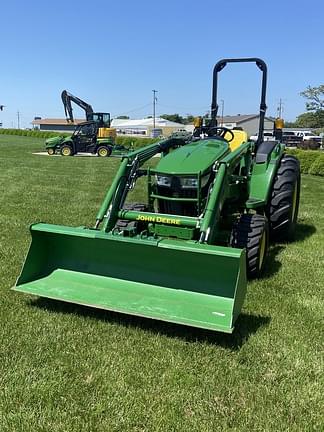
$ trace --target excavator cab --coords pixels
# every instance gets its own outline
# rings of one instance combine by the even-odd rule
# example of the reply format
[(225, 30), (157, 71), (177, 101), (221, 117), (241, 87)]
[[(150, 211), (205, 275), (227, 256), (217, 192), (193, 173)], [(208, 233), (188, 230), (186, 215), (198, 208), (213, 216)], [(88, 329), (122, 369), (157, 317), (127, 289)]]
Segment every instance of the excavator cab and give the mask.
[(88, 117), (91, 121), (96, 122), (94, 123), (98, 126), (97, 137), (98, 138), (112, 138), (114, 141), (116, 137), (116, 129), (110, 127), (111, 124), (110, 113), (91, 113)]
[(93, 121), (97, 123), (99, 127), (102, 127), (109, 128), (111, 123), (110, 114), (111, 113), (107, 113), (95, 112), (97, 113), (92, 113), (87, 116), (87, 121)]

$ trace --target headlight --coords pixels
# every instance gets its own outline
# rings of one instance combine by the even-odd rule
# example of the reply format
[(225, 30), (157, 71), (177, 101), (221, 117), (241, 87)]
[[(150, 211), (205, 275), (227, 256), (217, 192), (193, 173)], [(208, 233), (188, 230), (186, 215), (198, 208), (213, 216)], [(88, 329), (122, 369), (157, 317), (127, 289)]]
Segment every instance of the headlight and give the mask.
[[(187, 189), (191, 188), (191, 189), (199, 187), (198, 186), (198, 177), (180, 177), (180, 183), (182, 188)], [(208, 173), (202, 177), (201, 178), (201, 186), (202, 188), (206, 185), (209, 180), (210, 176), (210, 173)]]
[(156, 179), (158, 186), (171, 187), (171, 177), (167, 176), (158, 175), (157, 174)]
[[(198, 176), (190, 177), (180, 176), (178, 177), (174, 177), (174, 179), (179, 186), (184, 189), (197, 189), (198, 185)], [(156, 182), (158, 186), (167, 187), (171, 187), (172, 183), (172, 176), (157, 174), (156, 177)], [(200, 181), (201, 183), (201, 187), (205, 187), (208, 182), (210, 178), (210, 173), (205, 174), (207, 175), (202, 176)]]
[(186, 188), (197, 188), (198, 184), (198, 177), (180, 177), (180, 181), (181, 187), (185, 189)]

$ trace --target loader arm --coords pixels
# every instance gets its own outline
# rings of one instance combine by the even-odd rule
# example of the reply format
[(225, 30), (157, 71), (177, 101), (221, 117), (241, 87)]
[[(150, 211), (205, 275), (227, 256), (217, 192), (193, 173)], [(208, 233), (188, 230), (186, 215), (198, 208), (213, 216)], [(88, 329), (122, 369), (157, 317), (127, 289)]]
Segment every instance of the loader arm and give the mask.
[[(219, 224), (223, 207), (231, 192), (230, 190), (232, 182), (233, 171), (240, 162), (243, 157), (251, 155), (251, 143), (245, 143), (234, 151), (226, 155), (218, 164), (216, 170), (217, 170), (214, 183), (209, 195), (209, 197), (200, 228), (201, 231), (200, 238), (201, 243), (213, 244), (219, 231)], [(240, 183), (246, 182), (244, 178), (235, 180), (235, 188), (239, 188)]]

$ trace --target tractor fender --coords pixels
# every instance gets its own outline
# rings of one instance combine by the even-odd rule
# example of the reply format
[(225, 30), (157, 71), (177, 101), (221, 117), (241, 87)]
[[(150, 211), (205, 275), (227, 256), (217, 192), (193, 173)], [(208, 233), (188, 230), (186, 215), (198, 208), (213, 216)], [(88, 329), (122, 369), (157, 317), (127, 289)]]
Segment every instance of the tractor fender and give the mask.
[(276, 173), (280, 162), (283, 156), (285, 146), (277, 141), (269, 141), (261, 144), (258, 149), (255, 159), (250, 180), (249, 196), (249, 200), (259, 202), (263, 207), (267, 204)]

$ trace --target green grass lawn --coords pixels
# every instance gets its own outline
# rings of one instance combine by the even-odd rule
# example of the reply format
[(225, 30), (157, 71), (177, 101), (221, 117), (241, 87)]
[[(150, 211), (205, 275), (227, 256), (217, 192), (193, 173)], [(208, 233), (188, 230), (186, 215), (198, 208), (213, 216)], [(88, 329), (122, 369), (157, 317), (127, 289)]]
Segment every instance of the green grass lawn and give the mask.
[(306, 176), (302, 178), (301, 206), (296, 243), (272, 245), (264, 279), (250, 283), (242, 315), (234, 335), (225, 335), (41, 299), (10, 291), (21, 269), (30, 239), (28, 228), (31, 223), (40, 221), (68, 225), (93, 225), (97, 211), (118, 164), (118, 160), (86, 157), (63, 158), (33, 155), (33, 151), (43, 150), (43, 140), (35, 138), (0, 136), (0, 263), (0, 317), (0, 431), (88, 431), (203, 431), (324, 431), (323, 404), (324, 382), (323, 358), (324, 212), (324, 178)]

